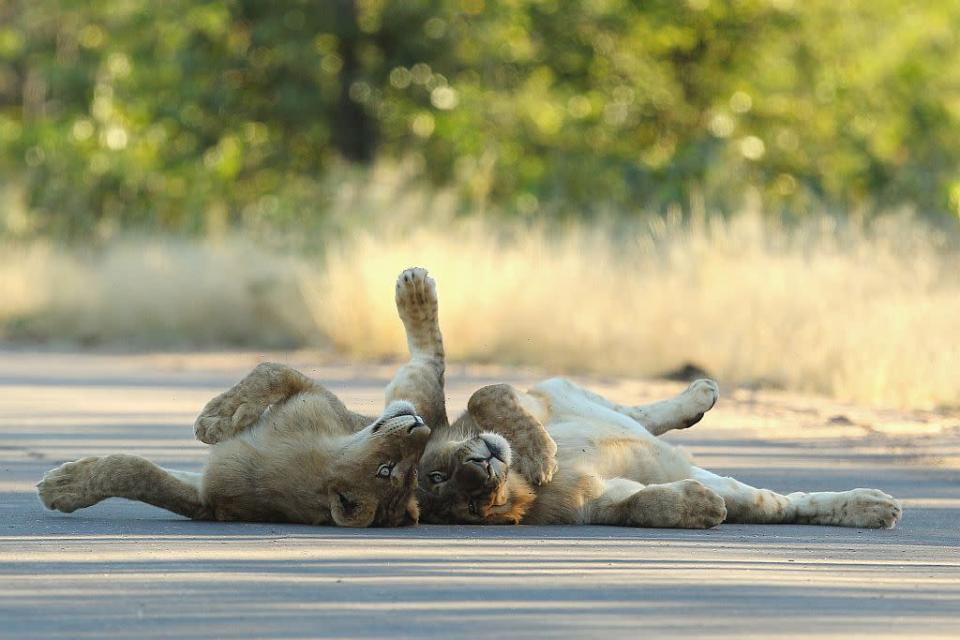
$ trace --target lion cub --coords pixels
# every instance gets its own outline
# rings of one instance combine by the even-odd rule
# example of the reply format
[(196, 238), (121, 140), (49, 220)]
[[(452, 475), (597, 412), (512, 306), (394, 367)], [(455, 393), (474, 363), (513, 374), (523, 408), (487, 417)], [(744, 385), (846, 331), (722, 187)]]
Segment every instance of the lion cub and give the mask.
[(673, 428), (684, 428), (698, 421), (718, 399), (718, 386), (710, 380), (698, 380), (675, 399), (639, 407), (619, 405), (562, 379), (550, 379), (523, 393), (506, 384), (483, 387), (469, 399), (468, 413), (451, 426), (437, 428), (421, 461), (420, 504), (424, 521), (442, 523), (598, 524), (649, 527), (706, 528), (725, 522), (778, 524), (783, 523), (833, 525), (870, 528), (893, 528), (901, 515), (901, 503), (880, 490), (860, 488), (847, 491), (780, 494), (752, 487), (732, 478), (719, 476), (694, 465), (683, 451), (655, 437)]
[(193, 519), (284, 522), (357, 527), (415, 525), (419, 515), (415, 494), (418, 482), (417, 467), (433, 425), (447, 423), (443, 397), (443, 350), (437, 327), (434, 285), (423, 269), (410, 269), (399, 276), (396, 289), (397, 307), (406, 330), (411, 357), (386, 388), (387, 409), (376, 420), (353, 413), (329, 390), (287, 366), (264, 362), (237, 385), (208, 403), (194, 425), (197, 438), (211, 446), (208, 462), (202, 474), (164, 469), (139, 456), (120, 454), (85, 458), (49, 471), (37, 486), (44, 506), (68, 513), (114, 496), (145, 502)]

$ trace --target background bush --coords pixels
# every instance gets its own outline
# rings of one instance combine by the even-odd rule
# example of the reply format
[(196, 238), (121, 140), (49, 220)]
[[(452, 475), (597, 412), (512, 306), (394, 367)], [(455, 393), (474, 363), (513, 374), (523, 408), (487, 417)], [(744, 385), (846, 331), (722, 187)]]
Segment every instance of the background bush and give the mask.
[(960, 3), (929, 0), (807, 0), (493, 1), (475, 0), (229, 0), (214, 2), (175, 0), (8, 0), (0, 6), (0, 167), (8, 196), (21, 200), (0, 210), (6, 234), (90, 238), (130, 228), (201, 233), (248, 225), (282, 226), (322, 221), (338, 191), (333, 168), (393, 158), (405, 164), (414, 179), (453, 187), (462, 212), (495, 211), (508, 216), (589, 216), (612, 211), (627, 216), (670, 208), (730, 211), (752, 196), (769, 212), (803, 215), (814, 209), (862, 213), (904, 205), (946, 220), (960, 210)]

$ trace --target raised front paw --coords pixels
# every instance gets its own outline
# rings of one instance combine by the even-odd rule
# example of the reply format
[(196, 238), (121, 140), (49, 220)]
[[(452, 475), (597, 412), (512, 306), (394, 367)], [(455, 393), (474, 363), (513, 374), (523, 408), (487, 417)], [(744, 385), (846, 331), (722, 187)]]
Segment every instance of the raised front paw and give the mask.
[(713, 407), (719, 398), (719, 387), (715, 381), (708, 379), (700, 379), (693, 382), (680, 396), (682, 403), (684, 417), (679, 428), (687, 428), (696, 424), (703, 418), (705, 413)]
[(268, 406), (262, 402), (250, 401), (246, 394), (234, 387), (210, 401), (203, 409), (194, 424), (194, 431), (197, 439), (207, 444), (215, 444), (231, 437), (255, 423), (261, 416)]
[(558, 469), (556, 458), (557, 446), (554, 440), (545, 432), (535, 432), (528, 433), (525, 439), (522, 434), (514, 434), (514, 448), (515, 456), (512, 467), (521, 474), (531, 483), (537, 486), (549, 483)]
[(39, 498), (48, 509), (70, 513), (78, 509), (91, 506), (104, 498), (92, 491), (88, 481), (91, 469), (100, 458), (94, 457), (88, 457), (73, 462), (69, 462), (47, 472), (37, 486)]
[(412, 268), (404, 271), (398, 276), (396, 286), (396, 305), (407, 334), (408, 343), (412, 353), (420, 353), (435, 357), (443, 357), (443, 347), (438, 320), (438, 306), (435, 280), (429, 277), (426, 268)]
[(514, 465), (514, 469), (526, 478), (532, 484), (538, 486), (549, 483), (552, 479), (558, 468), (556, 460), (553, 456), (538, 458), (530, 458), (519, 456)]
[(845, 493), (846, 498), (840, 506), (842, 523), (848, 526), (868, 528), (884, 528), (889, 529), (894, 527), (902, 514), (902, 505), (898, 500), (880, 490), (859, 488)]
[(418, 322), (424, 322), (435, 321), (437, 316), (437, 298), (435, 281), (428, 274), (426, 269), (419, 267), (405, 269), (398, 277), (396, 284), (396, 302), (399, 314), (405, 322), (409, 319)]

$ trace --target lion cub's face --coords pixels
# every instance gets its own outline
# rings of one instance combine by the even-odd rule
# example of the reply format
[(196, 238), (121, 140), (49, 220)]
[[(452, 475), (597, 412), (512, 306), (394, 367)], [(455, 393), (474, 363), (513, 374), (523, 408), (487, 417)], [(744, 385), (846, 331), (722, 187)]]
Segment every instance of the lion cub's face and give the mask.
[(418, 481), (418, 464), (431, 432), (409, 402), (399, 401), (390, 404), (382, 416), (370, 425), (356, 434), (338, 455), (336, 477), (329, 494), (331, 515), (336, 525), (351, 527), (383, 526), (388, 527), (412, 525), (418, 523), (419, 513), (416, 497)]
[(418, 494), (422, 518), (426, 522), (442, 524), (464, 523), (473, 524), (517, 524), (534, 498), (533, 493), (529, 486), (519, 475), (510, 473), (511, 450), (509, 444), (502, 436), (492, 433), (484, 433), (461, 441), (450, 441), (431, 443), (424, 455), (420, 465), (421, 472)]

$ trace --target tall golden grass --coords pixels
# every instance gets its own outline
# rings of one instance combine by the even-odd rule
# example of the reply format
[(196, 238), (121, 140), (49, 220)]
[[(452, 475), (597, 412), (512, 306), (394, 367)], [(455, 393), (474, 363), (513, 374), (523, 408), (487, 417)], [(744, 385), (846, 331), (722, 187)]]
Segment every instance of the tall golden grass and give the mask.
[(347, 356), (377, 359), (402, 355), (405, 348), (393, 305), (393, 280), (401, 268), (426, 265), (438, 281), (442, 325), (450, 359), (536, 366), (547, 371), (651, 376), (692, 361), (726, 384), (770, 385), (885, 406), (924, 408), (960, 404), (960, 254), (952, 237), (907, 215), (888, 216), (867, 224), (840, 223), (823, 216), (792, 226), (748, 211), (734, 218), (661, 216), (637, 224), (549, 227), (488, 224), (477, 220), (427, 225), (388, 224), (376, 231), (332, 236), (313, 257), (267, 249), (237, 236), (204, 241), (141, 239), (117, 240), (102, 252), (86, 254), (43, 243), (0, 245), (0, 326), (7, 339), (34, 339), (144, 347), (236, 345), (275, 347), (332, 346)]

